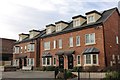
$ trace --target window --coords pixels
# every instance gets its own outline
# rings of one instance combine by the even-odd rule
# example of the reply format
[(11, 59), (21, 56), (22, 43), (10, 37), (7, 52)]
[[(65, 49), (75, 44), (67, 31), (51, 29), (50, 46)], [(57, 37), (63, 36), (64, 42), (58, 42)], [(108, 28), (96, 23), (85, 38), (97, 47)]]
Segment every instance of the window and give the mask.
[(27, 49), (25, 45), (25, 51), (26, 53), (26, 49)]
[(50, 50), (50, 42), (44, 42), (44, 50)]
[(62, 30), (61, 25), (62, 24), (58, 24), (56, 27), (56, 31), (61, 31)]
[(115, 59), (115, 55), (113, 53), (112, 57), (113, 61)]
[(13, 62), (13, 66), (19, 66), (19, 59), (14, 59)]
[(91, 33), (93, 34), (87, 34), (85, 35), (86, 43), (85, 41), (86, 45), (89, 44), (95, 44), (95, 33)]
[(34, 66), (34, 58), (27, 58), (27, 65), (30, 66)]
[(62, 39), (59, 39), (59, 48), (62, 48)]
[(53, 58), (53, 65), (56, 65), (56, 58)]
[(45, 58), (42, 58), (42, 65), (45, 66), (50, 66), (51, 64), (51, 58), (49, 57)]
[(49, 27), (47, 30), (47, 34), (51, 33), (51, 29)]
[(76, 36), (76, 46), (80, 46), (80, 36)]
[(86, 55), (86, 64), (91, 64), (91, 55)]
[(77, 65), (80, 65), (81, 64), (81, 60), (80, 55), (77, 55)]
[(70, 37), (69, 40), (69, 46), (72, 47), (73, 47), (73, 37)]
[(15, 46), (15, 53), (19, 53), (19, 49), (20, 47), (19, 46)]
[(120, 60), (120, 56), (118, 54), (117, 58), (118, 56), (118, 60)]
[(53, 49), (56, 49), (56, 40), (54, 40), (53, 43)]
[(74, 20), (73, 23), (74, 27), (79, 26), (80, 26), (80, 21), (78, 20)]
[(44, 66), (46, 63), (46, 58), (42, 58), (43, 60), (42, 61)]
[(27, 52), (28, 51), (29, 52), (34, 51), (34, 44), (28, 44)]
[(119, 44), (118, 36), (116, 36), (116, 44)]
[(88, 54), (83, 56), (85, 56), (85, 64), (95, 65), (98, 64), (98, 54)]
[(94, 20), (94, 16), (88, 16), (88, 22), (93, 22)]
[(21, 47), (20, 51), (21, 49), (21, 54), (22, 52), (23, 47)]

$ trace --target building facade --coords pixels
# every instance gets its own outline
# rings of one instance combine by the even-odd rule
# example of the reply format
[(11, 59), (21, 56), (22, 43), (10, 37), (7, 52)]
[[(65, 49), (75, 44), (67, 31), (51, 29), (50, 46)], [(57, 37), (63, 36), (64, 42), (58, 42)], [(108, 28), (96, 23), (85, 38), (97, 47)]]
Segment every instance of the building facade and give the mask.
[(1, 43), (0, 48), (0, 61), (1, 65), (5, 66), (6, 65), (11, 65), (13, 63), (11, 63), (13, 56), (13, 48), (14, 44), (16, 41), (17, 40), (3, 38), (0, 38), (0, 45)]
[(77, 16), (72, 17), (72, 21), (68, 23), (69, 22), (61, 21), (55, 22), (55, 24), (51, 24), (46, 26), (46, 33), (42, 35), (40, 41), (41, 45), (39, 49), (40, 49), (40, 66), (59, 66), (59, 68), (73, 69), (73, 67), (80, 66), (81, 66), (85, 69), (88, 69), (92, 66), (97, 67), (98, 70), (101, 70), (109, 66), (120, 65), (120, 40), (120, 15), (117, 8), (113, 8), (113, 9), (106, 10), (102, 12), (99, 12), (95, 10), (91, 11), (86, 13), (86, 16), (79, 15)]
[(24, 66), (42, 67), (45, 66), (57, 66), (60, 68), (68, 69), (72, 69), (75, 67), (82, 67), (87, 70), (88, 69), (90, 69), (90, 67), (94, 67), (98, 70), (102, 70), (106, 67), (113, 66), (120, 66), (120, 14), (117, 8), (114, 8), (107, 10), (100, 12), (99, 12), (95, 10), (85, 13), (86, 16), (79, 15), (72, 17), (72, 21), (71, 22), (59, 21), (54, 23), (56, 24), (52, 24), (46, 25), (46, 29), (41, 31), (33, 30), (29, 31), (29, 34), (23, 34), (23, 33), (19, 35), (19, 41), (16, 42), (14, 48), (13, 61), (13, 65), (18, 67), (21, 68)]
[(13, 61), (13, 66), (15, 66), (19, 68), (23, 68), (21, 67), (26, 66), (38, 67), (39, 65), (39, 56), (40, 52), (38, 48), (40, 45), (39, 41), (39, 37), (44, 33), (44, 31), (33, 30), (29, 31), (29, 34), (23, 34), (25, 33), (19, 34), (19, 41), (16, 42), (14, 46)]

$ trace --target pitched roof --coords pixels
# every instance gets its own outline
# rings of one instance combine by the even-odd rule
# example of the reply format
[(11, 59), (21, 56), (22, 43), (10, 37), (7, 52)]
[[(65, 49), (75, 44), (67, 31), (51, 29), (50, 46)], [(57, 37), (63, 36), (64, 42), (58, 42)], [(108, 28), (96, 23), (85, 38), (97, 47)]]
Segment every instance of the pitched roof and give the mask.
[(83, 23), (83, 25), (77, 27), (73, 27), (73, 22), (71, 21), (66, 28), (59, 32), (54, 32), (50, 34), (45, 34), (41, 35), (42, 38), (49, 37), (61, 34), (72, 32), (84, 29), (94, 27), (96, 27), (96, 25), (100, 25), (106, 21), (109, 17), (117, 8), (113, 8), (108, 10), (102, 11), (101, 16), (102, 17), (95, 22), (96, 23), (91, 23), (87, 24), (87, 22)]

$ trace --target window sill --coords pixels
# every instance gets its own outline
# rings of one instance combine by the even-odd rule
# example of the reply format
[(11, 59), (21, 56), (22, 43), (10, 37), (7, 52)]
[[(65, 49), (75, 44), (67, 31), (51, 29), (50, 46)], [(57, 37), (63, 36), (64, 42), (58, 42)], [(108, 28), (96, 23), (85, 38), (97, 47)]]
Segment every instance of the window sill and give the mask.
[(100, 66), (97, 64), (85, 64), (82, 66)]
[(95, 45), (97, 43), (86, 43), (85, 45), (87, 46), (88, 45)]
[(76, 66), (81, 66), (81, 64), (77, 64)]

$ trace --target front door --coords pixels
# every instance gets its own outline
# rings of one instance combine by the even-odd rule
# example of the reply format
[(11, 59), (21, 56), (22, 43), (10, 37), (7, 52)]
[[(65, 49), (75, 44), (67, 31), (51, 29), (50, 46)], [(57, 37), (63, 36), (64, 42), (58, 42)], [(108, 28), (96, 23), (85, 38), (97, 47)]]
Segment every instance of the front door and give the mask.
[(26, 64), (27, 62), (26, 58), (24, 58), (24, 66), (28, 66)]
[(22, 68), (22, 59), (20, 57), (19, 62), (19, 68)]
[(70, 55), (68, 57), (68, 69), (73, 69), (73, 57), (74, 56)]
[(64, 57), (63, 56), (59, 56), (59, 68), (64, 68)]

